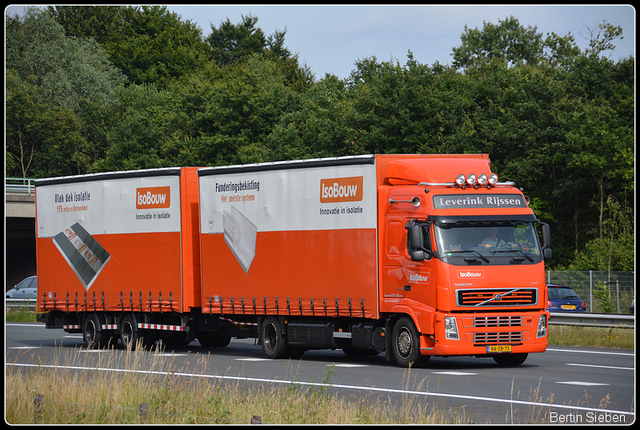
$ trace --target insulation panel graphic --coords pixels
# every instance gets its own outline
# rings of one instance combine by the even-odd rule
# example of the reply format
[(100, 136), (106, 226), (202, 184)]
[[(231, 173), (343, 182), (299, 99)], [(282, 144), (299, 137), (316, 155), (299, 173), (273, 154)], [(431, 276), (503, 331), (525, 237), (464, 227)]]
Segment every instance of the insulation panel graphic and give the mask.
[(254, 224), (232, 205), (231, 212), (223, 211), (223, 228), (225, 241), (244, 270), (247, 273), (251, 265), (256, 253), (257, 232), (257, 226)]
[(53, 239), (56, 246), (85, 288), (88, 290), (106, 263), (108, 262), (110, 255), (79, 223), (75, 223), (70, 227), (57, 234)]

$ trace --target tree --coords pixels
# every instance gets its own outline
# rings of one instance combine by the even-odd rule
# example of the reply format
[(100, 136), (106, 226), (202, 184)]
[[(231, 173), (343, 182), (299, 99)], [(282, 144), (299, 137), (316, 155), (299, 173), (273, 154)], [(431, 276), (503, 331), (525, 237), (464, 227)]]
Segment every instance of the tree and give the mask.
[(107, 112), (117, 104), (116, 90), (124, 81), (122, 74), (109, 62), (105, 51), (91, 39), (66, 37), (63, 29), (48, 12), (34, 8), (27, 8), (23, 17), (14, 16), (7, 19), (6, 84), (6, 113), (7, 171), (9, 175), (38, 177), (84, 173), (90, 171), (92, 162), (100, 152), (95, 143), (86, 139), (80, 113), (89, 107)]
[(543, 52), (543, 46), (542, 35), (536, 31), (537, 27), (522, 27), (517, 19), (512, 16), (504, 20), (499, 19), (497, 25), (483, 21), (483, 29), (470, 29), (465, 25), (464, 32), (461, 37), (462, 45), (453, 49), (453, 67), (458, 68), (469, 68), (478, 66), (493, 59), (497, 59), (514, 65), (519, 64), (538, 64)]
[(92, 37), (105, 48), (109, 55), (110, 61), (127, 75), (129, 84), (151, 83), (162, 89), (170, 83), (184, 75), (191, 73), (203, 67), (210, 55), (208, 45), (203, 41), (201, 29), (189, 20), (183, 22), (178, 14), (168, 11), (167, 7), (153, 6), (134, 7), (128, 6), (58, 6), (48, 8), (71, 36)]
[(246, 59), (254, 54), (259, 54), (263, 52), (265, 48), (267, 40), (262, 30), (256, 26), (258, 18), (250, 15), (246, 16), (242, 15), (242, 22), (236, 25), (232, 24), (228, 18), (220, 24), (219, 29), (212, 25), (211, 26), (212, 33), (207, 37), (207, 41), (211, 47), (213, 59), (221, 66), (226, 66)]
[(625, 39), (622, 35), (623, 31), (621, 26), (615, 26), (603, 20), (596, 28), (592, 28), (587, 25), (585, 27), (580, 33), (585, 39), (589, 40), (589, 48), (585, 49), (585, 54), (588, 55), (599, 56), (603, 51), (610, 50), (614, 50), (615, 46), (611, 41), (618, 39)]

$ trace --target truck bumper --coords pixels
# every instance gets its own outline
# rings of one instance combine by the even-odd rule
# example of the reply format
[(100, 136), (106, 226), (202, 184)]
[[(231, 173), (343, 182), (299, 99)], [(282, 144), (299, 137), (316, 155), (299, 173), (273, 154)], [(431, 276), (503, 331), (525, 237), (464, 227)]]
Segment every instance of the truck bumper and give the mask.
[[(447, 356), (456, 355), (492, 355), (498, 353), (536, 353), (543, 352), (547, 349), (548, 312), (544, 311), (539, 312), (499, 313), (458, 314), (440, 313), (436, 314), (435, 333), (432, 337), (423, 335), (421, 339), (421, 355)], [(445, 332), (445, 320), (447, 318), (455, 318), (457, 328), (458, 338), (448, 338)], [(538, 338), (538, 329), (540, 316), (546, 316), (544, 335)]]

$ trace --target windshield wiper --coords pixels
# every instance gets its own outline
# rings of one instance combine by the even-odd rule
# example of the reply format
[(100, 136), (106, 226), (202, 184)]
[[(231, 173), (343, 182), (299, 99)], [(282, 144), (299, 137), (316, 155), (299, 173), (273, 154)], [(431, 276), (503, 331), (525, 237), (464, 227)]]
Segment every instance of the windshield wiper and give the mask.
[(497, 250), (491, 250), (492, 253), (499, 253), (514, 252), (518, 252), (527, 258), (530, 262), (534, 262), (534, 260), (532, 258), (522, 251), (518, 249), (514, 249), (512, 248), (513, 249)]
[(488, 259), (478, 252), (474, 250), (454, 250), (452, 251), (448, 251), (446, 252), (453, 253), (461, 253), (468, 252), (473, 253), (477, 255), (485, 261), (485, 262), (490, 263), (490, 262)]

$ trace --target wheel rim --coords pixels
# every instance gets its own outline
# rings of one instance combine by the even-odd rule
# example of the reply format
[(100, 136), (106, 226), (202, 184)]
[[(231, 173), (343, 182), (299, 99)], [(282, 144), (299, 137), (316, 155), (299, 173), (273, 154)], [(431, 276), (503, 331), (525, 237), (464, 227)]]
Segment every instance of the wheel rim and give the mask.
[(88, 344), (92, 344), (95, 342), (96, 336), (96, 328), (95, 324), (93, 320), (89, 320), (87, 323), (87, 327), (85, 333), (86, 340)]
[(131, 344), (132, 334), (132, 327), (131, 325), (128, 321), (123, 324), (121, 336), (123, 343), (127, 346)]
[(276, 330), (274, 324), (270, 323), (266, 325), (264, 335), (264, 345), (267, 350), (271, 352), (275, 350), (277, 339), (277, 335)]
[(404, 326), (398, 333), (397, 343), (398, 351), (402, 357), (407, 357), (410, 355), (412, 347), (412, 339), (411, 334)]

